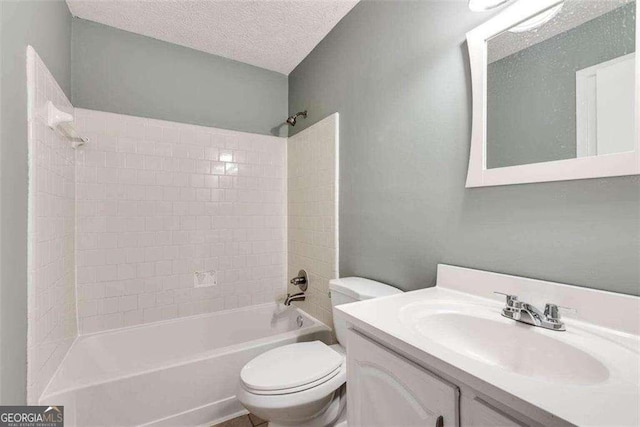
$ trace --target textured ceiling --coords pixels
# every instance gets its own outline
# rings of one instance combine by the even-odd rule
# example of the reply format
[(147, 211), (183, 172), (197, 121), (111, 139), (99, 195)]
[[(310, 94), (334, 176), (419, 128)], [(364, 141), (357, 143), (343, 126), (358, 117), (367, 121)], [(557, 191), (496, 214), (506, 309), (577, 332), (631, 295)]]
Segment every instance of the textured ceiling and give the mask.
[(71, 13), (75, 16), (125, 30), (272, 70), (288, 75), (345, 15), (354, 7), (358, 0), (67, 0)]

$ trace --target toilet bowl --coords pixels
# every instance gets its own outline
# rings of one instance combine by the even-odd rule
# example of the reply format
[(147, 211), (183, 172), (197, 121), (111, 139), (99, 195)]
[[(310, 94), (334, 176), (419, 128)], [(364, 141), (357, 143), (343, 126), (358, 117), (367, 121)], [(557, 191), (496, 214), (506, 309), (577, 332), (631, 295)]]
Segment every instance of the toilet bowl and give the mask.
[(307, 427), (333, 425), (339, 417), (345, 405), (344, 385), (346, 381), (346, 362), (343, 350), (339, 345), (329, 346), (319, 341), (292, 344), (277, 348), (258, 356), (246, 365), (241, 372), (241, 386), (237, 397), (249, 411), (262, 418), (271, 421), (270, 426), (302, 426)]
[[(322, 427), (333, 426), (346, 420), (346, 353), (343, 345), (346, 332), (344, 323), (335, 319), (335, 333), (340, 344), (328, 345), (320, 341), (305, 342), (286, 345), (261, 354), (245, 365), (241, 372), (237, 397), (246, 409), (259, 417), (269, 421), (269, 427), (291, 426), (302, 427)], [(377, 282), (366, 279), (353, 277), (333, 280), (330, 283), (332, 306), (400, 293), (396, 288)]]

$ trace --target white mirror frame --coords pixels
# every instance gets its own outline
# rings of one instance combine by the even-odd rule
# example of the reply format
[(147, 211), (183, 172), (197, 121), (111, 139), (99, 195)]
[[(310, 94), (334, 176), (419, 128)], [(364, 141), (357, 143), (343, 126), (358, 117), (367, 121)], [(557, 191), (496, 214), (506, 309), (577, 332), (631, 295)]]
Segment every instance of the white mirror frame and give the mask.
[[(487, 74), (488, 57), (487, 52), (487, 41), (497, 35), (539, 13), (562, 2), (561, 0), (521, 0), (467, 34), (467, 39), (470, 58), (473, 102), (472, 109), (472, 129), (470, 157), (466, 188), (582, 179), (640, 174), (640, 126), (637, 121), (640, 102), (640, 55), (636, 55), (635, 84), (635, 108), (636, 126), (635, 135), (636, 139), (634, 151), (599, 156), (585, 157), (506, 167), (486, 169)], [(636, 6), (636, 47), (640, 46), (640, 33), (638, 29), (640, 21), (640, 9)]]

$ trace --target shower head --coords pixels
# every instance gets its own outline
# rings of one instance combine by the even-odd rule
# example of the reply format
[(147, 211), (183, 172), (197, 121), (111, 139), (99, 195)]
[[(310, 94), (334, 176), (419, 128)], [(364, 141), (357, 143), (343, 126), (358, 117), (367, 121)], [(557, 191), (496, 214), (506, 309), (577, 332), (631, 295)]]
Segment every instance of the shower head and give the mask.
[(307, 118), (307, 110), (304, 111), (300, 112), (299, 112), (289, 117), (286, 121), (289, 125), (294, 126), (295, 126), (296, 122), (298, 117), (301, 116), (304, 118)]

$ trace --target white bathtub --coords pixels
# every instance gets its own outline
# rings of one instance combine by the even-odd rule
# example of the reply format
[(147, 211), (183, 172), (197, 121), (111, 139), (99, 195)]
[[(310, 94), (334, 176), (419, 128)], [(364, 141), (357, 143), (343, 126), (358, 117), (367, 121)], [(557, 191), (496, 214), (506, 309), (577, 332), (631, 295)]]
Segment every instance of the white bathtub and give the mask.
[[(240, 370), (249, 360), (268, 350), (288, 343), (318, 339), (325, 341), (330, 339), (330, 330), (323, 323), (292, 307), (285, 310), (274, 303), (228, 311), (185, 318), (82, 336), (76, 340), (40, 400), (43, 405), (64, 405), (66, 425), (83, 427), (96, 426), (190, 426), (209, 425), (246, 412), (235, 397)], [(300, 328), (296, 320), (302, 316), (303, 324)]]

